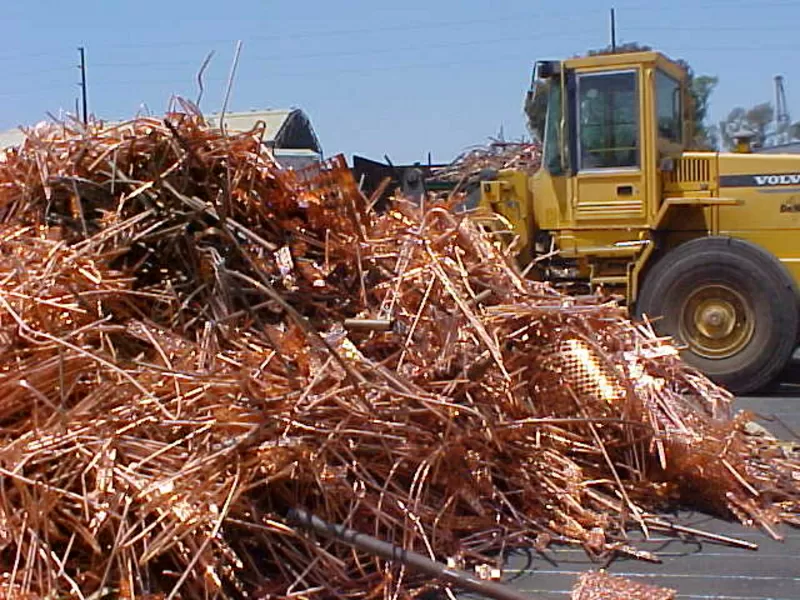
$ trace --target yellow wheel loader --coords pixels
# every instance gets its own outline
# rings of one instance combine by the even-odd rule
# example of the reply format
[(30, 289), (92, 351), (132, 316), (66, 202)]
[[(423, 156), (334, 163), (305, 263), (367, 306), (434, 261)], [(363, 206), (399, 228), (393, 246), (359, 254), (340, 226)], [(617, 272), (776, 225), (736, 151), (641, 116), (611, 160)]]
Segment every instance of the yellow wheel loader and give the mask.
[(537, 62), (533, 94), (546, 94), (547, 112), (544, 130), (542, 167), (533, 175), (515, 170), (501, 170), (480, 182), (479, 209), (501, 216), (516, 239), (518, 258), (542, 279), (578, 282), (622, 296), (633, 315), (649, 317), (658, 333), (673, 336), (684, 349), (683, 359), (735, 393), (743, 394), (766, 388), (790, 361), (798, 339), (800, 259), (800, 156), (751, 153), (744, 137), (734, 152), (690, 151), (692, 106), (686, 70), (656, 51)]

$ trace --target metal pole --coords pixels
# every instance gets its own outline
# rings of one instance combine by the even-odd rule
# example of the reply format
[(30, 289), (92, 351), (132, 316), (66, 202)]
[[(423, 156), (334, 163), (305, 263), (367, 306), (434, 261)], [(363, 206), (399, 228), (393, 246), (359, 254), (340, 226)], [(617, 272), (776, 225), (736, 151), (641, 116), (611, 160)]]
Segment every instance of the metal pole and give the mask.
[(79, 47), (80, 57), (81, 62), (80, 66), (81, 74), (82, 103), (83, 122), (85, 126), (88, 122), (88, 108), (86, 75), (85, 52), (84, 47)]
[(242, 41), (238, 40), (236, 45), (234, 57), (230, 72), (225, 94), (221, 113), (219, 123), (219, 129), (225, 134), (224, 121), (232, 89), (241, 51)]
[(375, 319), (345, 319), (343, 324), (346, 329), (361, 331), (391, 331), (394, 325), (393, 321), (389, 320)]
[(489, 581), (482, 580), (469, 573), (449, 568), (422, 555), (399, 547), (340, 525), (330, 524), (303, 509), (291, 509), (288, 514), (289, 520), (306, 529), (314, 532), (323, 537), (345, 543), (359, 550), (373, 554), (391, 562), (400, 563), (411, 569), (450, 583), (460, 588), (497, 600), (531, 600), (530, 596), (525, 595), (504, 585)]
[(616, 30), (615, 9), (611, 8), (610, 12), (611, 22), (611, 42), (612, 52), (616, 52)]

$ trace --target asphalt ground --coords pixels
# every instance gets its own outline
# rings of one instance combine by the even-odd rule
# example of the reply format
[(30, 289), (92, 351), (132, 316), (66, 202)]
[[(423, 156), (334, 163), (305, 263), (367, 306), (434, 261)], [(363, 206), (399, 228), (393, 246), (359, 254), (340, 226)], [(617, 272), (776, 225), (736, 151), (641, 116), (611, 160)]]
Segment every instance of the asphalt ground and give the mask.
[[(509, 585), (536, 600), (567, 600), (578, 577), (584, 571), (606, 567), (609, 573), (624, 576), (636, 581), (676, 589), (680, 600), (800, 600), (800, 529), (785, 527), (778, 530), (784, 537), (784, 541), (774, 541), (764, 532), (695, 512), (684, 511), (674, 514), (677, 523), (759, 544), (757, 550), (746, 550), (711, 541), (653, 534), (648, 541), (632, 532), (632, 539), (639, 539), (638, 547), (655, 553), (663, 560), (659, 565), (636, 560), (618, 559), (610, 564), (592, 562), (581, 549), (553, 548), (544, 556), (535, 552), (515, 554), (508, 558), (503, 578)], [(776, 436), (787, 441), (800, 439), (800, 362), (789, 371), (777, 389), (768, 396), (737, 398), (737, 408), (751, 410), (759, 416), (759, 421)]]

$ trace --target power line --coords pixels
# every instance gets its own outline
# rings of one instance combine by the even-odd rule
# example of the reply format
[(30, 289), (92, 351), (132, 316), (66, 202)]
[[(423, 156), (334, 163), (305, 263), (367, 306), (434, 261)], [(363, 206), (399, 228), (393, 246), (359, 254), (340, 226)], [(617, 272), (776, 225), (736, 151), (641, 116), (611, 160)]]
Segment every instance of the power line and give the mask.
[[(493, 53), (485, 58), (451, 60), (444, 62), (431, 62), (404, 64), (389, 64), (383, 63), (372, 66), (365, 66), (348, 69), (336, 68), (329, 65), (324, 68), (309, 70), (276, 71), (270, 72), (271, 76), (293, 77), (319, 73), (338, 74), (348, 74), (371, 73), (382, 70), (452, 67), (480, 63), (484, 64), (510, 60), (530, 60), (518, 52), (511, 54), (501, 54)], [(367, 54), (383, 54), (414, 49), (425, 51), (439, 48), (444, 49), (453, 47), (489, 45), (505, 42), (509, 43), (529, 41), (527, 38), (507, 38), (482, 40), (451, 44), (433, 44), (396, 49), (364, 50), (356, 51), (308, 53), (301, 58), (316, 58)], [(751, 54), (787, 51), (796, 51), (796, 44), (787, 43), (747, 47), (723, 45), (680, 45), (680, 51), (683, 55), (688, 51), (717, 51), (746, 53)], [(104, 86), (111, 85), (130, 85), (134, 80), (141, 84), (156, 85), (167, 85), (179, 83), (182, 78), (165, 80), (157, 80), (126, 77), (122, 79), (104, 79), (97, 83)], [(0, 97), (12, 97), (29, 95), (45, 89), (64, 89), (51, 86), (47, 88), (40, 88), (3, 93)], [(284, 57), (253, 57), (248, 60), (249, 64), (276, 61), (285, 62)], [(166, 67), (183, 64), (197, 67), (197, 63), (187, 61), (158, 65)], [(148, 66), (154, 63), (127, 63), (128, 67), (135, 68)], [(110, 67), (113, 63), (93, 63), (93, 67), (105, 66)], [(572, 36), (566, 38), (562, 34), (561, 39), (580, 39)], [(212, 77), (207, 81), (218, 81), (222, 79)]]
[[(312, 69), (305, 69), (286, 71), (269, 71), (265, 73), (272, 77), (304, 77), (321, 74), (338, 75), (361, 74), (371, 74), (376, 72), (421, 69), (439, 69), (450, 67), (468, 66), (478, 64), (494, 64), (526, 59), (516, 52), (505, 54), (494, 53), (484, 58), (457, 59), (441, 62), (434, 62), (430, 61), (399, 64), (390, 64), (384, 63), (371, 66), (348, 68), (332, 68), (328, 66)], [(796, 44), (786, 44), (780, 46), (749, 48), (744, 48), (737, 46), (704, 46), (692, 47), (682, 46), (682, 50), (717, 51), (752, 53), (763, 52), (786, 51), (796, 52)], [(105, 78), (97, 85), (129, 85), (136, 81), (137, 84), (158, 85), (174, 85), (178, 82), (174, 79), (168, 80), (134, 80), (129, 78), (116, 80)], [(208, 81), (224, 81), (225, 77), (207, 78)]]
[(48, 57), (63, 56), (63, 50), (34, 53), (19, 53), (11, 55), (0, 55), (0, 61), (5, 62), (23, 59), (38, 58)]
[[(401, 47), (396, 46), (373, 49), (361, 47), (356, 50), (314, 52), (310, 53), (296, 53), (266, 56), (250, 56), (246, 59), (251, 63), (276, 62), (286, 63), (292, 61), (307, 59), (387, 54), (412, 51), (421, 51), (502, 44), (506, 43), (529, 42), (552, 38), (576, 40), (581, 38), (574, 33), (589, 34), (595, 33), (595, 28), (577, 31), (572, 30), (572, 36), (565, 36), (560, 33), (550, 33), (539, 35), (532, 39), (530, 35), (519, 37), (485, 38), (460, 42), (451, 42), (432, 44), (419, 44)], [(92, 65), (96, 68), (169, 68), (181, 66), (197, 66), (199, 62), (182, 60), (169, 62), (102, 62)], [(702, 27), (690, 27), (650, 26), (631, 28), (636, 37), (649, 31), (690, 32), (707, 31)], [(761, 31), (782, 31), (793, 34), (795, 29), (790, 27), (778, 28), (736, 27), (717, 27), (716, 31), (745, 31), (757, 33)]]
[[(317, 58), (388, 54), (417, 50), (421, 51), (535, 41), (542, 39), (555, 38), (573, 40), (583, 39), (574, 33), (589, 34), (594, 33), (594, 28), (578, 31), (572, 30), (570, 37), (559, 33), (548, 33), (536, 36), (533, 40), (530, 36), (494, 38), (445, 43), (412, 45), (399, 47), (368, 49), (362, 48), (355, 50), (283, 54), (279, 56), (247, 56), (248, 63), (283, 62)], [(201, 63), (193, 60), (179, 60), (165, 62), (141, 61), (92, 63), (93, 68), (151, 68), (170, 69), (176, 67), (196, 67)], [(645, 33), (667, 31), (673, 33), (706, 31), (708, 28), (685, 26), (678, 27), (664, 26), (651, 26), (639, 27), (635, 26), (631, 28), (632, 38), (640, 38)], [(61, 72), (67, 73), (71, 66), (58, 67), (14, 72), (3, 71), (8, 79), (21, 79), (35, 77), (39, 75)], [(779, 32), (794, 33), (794, 27), (719, 26), (715, 27), (715, 31), (746, 31), (754, 33), (765, 32)], [(770, 50), (777, 47), (772, 46), (742, 49), (741, 51), (757, 51)], [(725, 47), (712, 47), (709, 49), (730, 49)], [(688, 49), (708, 49), (694, 46)], [(729, 50), (738, 50), (738, 46)]]
[(16, 90), (12, 92), (4, 92), (0, 93), (0, 98), (15, 98), (35, 96), (41, 95), (44, 92), (60, 90), (66, 90), (70, 88), (70, 84), (63, 84), (59, 85), (56, 85), (26, 90)]
[[(292, 77), (314, 75), (323, 73), (333, 75), (356, 74), (368, 74), (380, 71), (388, 71), (466, 66), (477, 64), (491, 64), (509, 61), (530, 60), (518, 52), (500, 54), (494, 53), (483, 58), (459, 59), (435, 62), (431, 61), (395, 64), (387, 63), (351, 68), (334, 68), (329, 65), (316, 69), (305, 69), (286, 71), (268, 71), (271, 77)], [(796, 51), (796, 44), (785, 44), (744, 48), (740, 46), (714, 45), (687, 46), (681, 44), (681, 53), (688, 51), (717, 51), (729, 53), (746, 53), (751, 54), (787, 51)], [(104, 87), (112, 85), (130, 85), (134, 83), (138, 85), (180, 85), (185, 77), (186, 85), (194, 85), (189, 73), (184, 76), (168, 79), (152, 79), (128, 77), (118, 79), (104, 78), (95, 84)], [(12, 97), (33, 94), (40, 90), (51, 89), (63, 89), (63, 85), (56, 88), (52, 86), (48, 88), (40, 88), (1, 94), (0, 97)], [(206, 81), (213, 82), (225, 81), (225, 77), (208, 77)], [(321, 53), (317, 56), (325, 56), (328, 54)], [(250, 59), (251, 66), (254, 59)]]
[[(366, 27), (354, 29), (334, 29), (254, 36), (246, 39), (250, 41), (271, 41), (359, 35), (374, 33), (403, 32), (419, 30), (449, 28), (473, 25), (480, 25), (515, 22), (525, 19), (533, 19), (544, 26), (550, 26), (550, 22), (542, 19), (542, 13), (537, 11), (520, 13), (500, 17), (454, 20), (426, 21), (377, 27)], [(751, 0), (731, 0), (707, 1), (696, 0), (692, 6), (692, 10), (722, 7), (733, 8), (737, 7), (759, 9), (766, 7), (798, 7), (797, 0), (760, 0), (756, 3)], [(643, 5), (640, 1), (627, 5), (615, 5), (615, 8), (627, 12), (645, 12), (652, 16), (658, 8), (651, 5)], [(564, 7), (564, 14), (573, 18), (564, 20), (586, 22), (586, 10), (579, 15), (575, 15), (573, 10)], [(198, 40), (190, 42), (174, 42), (177, 45), (194, 45), (205, 43)], [(674, 14), (674, 1), (662, 6), (666, 10)], [(149, 47), (148, 43), (134, 45), (117, 45), (117, 47)], [(233, 43), (233, 40), (216, 40), (208, 43)], [(555, 14), (551, 6), (548, 10), (548, 16)], [(532, 33), (531, 40), (541, 36)], [(784, 31), (792, 32), (796, 30), (788, 27)], [(701, 28), (696, 31), (708, 31), (707, 27)], [(738, 30), (751, 30), (746, 27)], [(165, 46), (173, 42), (165, 42)]]
[[(330, 29), (252, 36), (244, 39), (248, 41), (274, 41), (358, 35), (409, 31), (460, 27), (474, 25), (497, 24), (507, 22), (516, 22), (526, 19), (535, 19), (537, 23), (550, 28), (559, 20), (550, 19), (543, 21), (541, 12), (526, 12), (501, 17), (452, 20), (429, 21), (374, 27), (343, 29)], [(693, 3), (692, 10), (721, 7), (732, 8), (749, 8), (760, 10), (766, 7), (798, 7), (797, 0), (761, 0), (757, 2), (750, 0), (698, 0)], [(103, 44), (102, 48), (123, 48), (134, 49), (203, 46), (226, 44), (233, 44), (235, 39), (218, 39), (193, 40), (120, 44)], [(0, 55), (0, 61), (6, 61), (56, 56), (60, 54), (60, 50), (42, 52)], [(615, 10), (622, 10), (628, 13), (646, 12), (650, 15), (657, 14), (659, 6), (644, 6), (639, 3), (615, 5)], [(788, 26), (772, 28), (732, 27), (714, 27), (714, 31), (784, 31), (788, 33), (794, 32), (794, 28)], [(655, 30), (696, 31), (708, 31), (707, 27), (664, 26), (647, 28)], [(573, 18), (560, 19), (560, 21), (577, 21), (586, 22), (586, 11), (579, 15), (573, 15), (570, 9), (564, 7), (564, 13)], [(674, 7), (672, 2), (662, 7), (674, 14)], [(557, 15), (551, 7), (548, 11), (548, 16)], [(531, 34), (532, 41), (544, 35)], [(633, 29), (641, 31), (642, 27)]]
[(69, 73), (75, 66), (71, 64), (64, 64), (60, 66), (43, 69), (27, 69), (23, 71), (9, 71), (4, 69), (2, 73), (5, 81), (24, 79), (33, 77), (37, 77), (44, 74), (61, 73)]
[[(423, 51), (477, 46), (494, 45), (505, 43), (532, 42), (530, 35), (522, 37), (484, 38), (477, 40), (431, 44), (419, 44), (402, 47), (395, 46), (372, 49), (362, 47), (356, 50), (336, 51), (331, 51), (297, 54), (298, 53), (266, 56), (251, 56), (247, 59), (250, 63), (257, 62), (283, 62), (298, 60), (320, 58), (389, 54), (419, 50)], [(178, 66), (197, 65), (195, 61), (177, 61), (169, 63), (155, 62), (99, 63), (93, 64), (93, 67), (113, 68), (126, 67), (154, 67), (174, 65)], [(535, 39), (559, 38), (564, 39), (563, 34), (553, 33), (539, 36)], [(595, 30), (584, 30), (576, 33), (593, 33)]]
[[(488, 19), (484, 18), (453, 20), (428, 21), (375, 27), (368, 27), (349, 29), (330, 29), (252, 36), (244, 39), (248, 41), (273, 41), (371, 34), (381, 34), (389, 32), (406, 32), (410, 31), (459, 27), (473, 25), (482, 25), (515, 22), (525, 19), (535, 19), (539, 24), (543, 23), (541, 12), (526, 12)], [(761, 0), (757, 2), (750, 0), (699, 1), (693, 3), (692, 10), (721, 7), (732, 8), (749, 8), (760, 10), (764, 7), (798, 7), (797, 0)], [(104, 48), (128, 48), (132, 49), (201, 46), (224, 44), (234, 44), (234, 39), (214, 39), (159, 42), (153, 41), (145, 43), (103, 45)], [(651, 16), (661, 7), (649, 5), (645, 7), (639, 3), (617, 4), (615, 8), (629, 13), (646, 12)], [(0, 61), (56, 55), (56, 51), (43, 53), (0, 56)], [(575, 18), (566, 20), (586, 22), (586, 11), (580, 15), (572, 15), (571, 9), (565, 7), (563, 12)], [(666, 3), (663, 8), (674, 14), (674, 6)], [(548, 8), (548, 15), (559, 14)], [(695, 31), (707, 31), (707, 28), (699, 27)], [(789, 32), (794, 30), (788, 27), (780, 29)], [(734, 30), (751, 30), (748, 26)], [(681, 29), (667, 26), (665, 29)], [(538, 36), (532, 35), (532, 40)]]
[[(279, 56), (248, 56), (248, 63), (285, 62), (307, 59), (368, 55), (392, 54), (409, 51), (423, 51), (526, 42), (556, 37), (562, 40), (586, 40), (574, 34), (590, 34), (595, 32), (595, 28), (577, 31), (572, 28), (568, 37), (558, 32), (549, 31), (537, 36), (509, 37), (429, 44), (418, 44), (413, 46), (369, 49), (324, 52), (283, 54)], [(757, 46), (753, 48), (745, 48), (738, 46), (679, 46), (681, 55), (688, 51), (715, 51), (757, 53), (780, 52), (784, 50), (796, 50), (796, 45)], [(154, 62), (93, 63), (93, 68), (158, 68), (171, 69), (182, 66), (198, 67), (199, 62), (186, 60), (168, 63)], [(388, 66), (384, 64), (353, 69), (337, 69), (330, 66), (311, 73), (368, 73), (384, 69), (398, 69), (438, 67), (443, 64), (426, 62), (422, 64)], [(672, 33), (706, 31), (705, 27), (657, 25), (649, 25), (640, 27), (631, 27), (631, 39), (640, 39), (649, 32), (668, 31)], [(785, 31), (793, 33), (793, 28), (784, 26), (751, 27), (719, 26), (714, 31), (747, 31), (752, 33)], [(417, 24), (409, 24), (377, 29), (345, 30), (329, 32), (338, 34), (365, 31), (407, 30), (417, 27), (439, 27), (441, 23), (428, 22)], [(512, 56), (490, 56), (488, 62), (507, 59), (528, 60), (533, 59), (516, 53)], [(698, 0), (697, 5), (703, 7), (722, 5), (730, 6), (735, 0), (716, 2)], [(286, 36), (268, 36), (264, 39), (289, 39), (317, 34), (299, 33)], [(61, 71), (57, 67), (28, 72), (19, 77)], [(476, 63), (476, 58), (463, 61), (449, 61), (443, 66), (456, 66)], [(480, 20), (481, 23), (515, 20), (520, 20), (518, 15), (489, 20)], [(791, 4), (787, 2), (761, 2), (759, 6), (769, 5), (796, 6), (796, 1)], [(278, 76), (306, 75), (309, 71), (293, 71), (286, 73), (274, 73)], [(0, 97), (14, 97), (34, 92), (16, 91), (0, 95)], [(130, 84), (131, 78), (115, 81), (106, 80), (102, 83)], [(174, 79), (168, 81), (143, 81), (155, 85), (176, 83)], [(449, 21), (450, 25), (475, 23), (477, 20)], [(624, 9), (631, 11), (637, 7), (631, 6)], [(674, 39), (666, 45), (674, 47)], [(37, 54), (46, 57), (50, 52)], [(82, 91), (86, 87), (82, 81)], [(484, 64), (488, 60), (479, 60)]]

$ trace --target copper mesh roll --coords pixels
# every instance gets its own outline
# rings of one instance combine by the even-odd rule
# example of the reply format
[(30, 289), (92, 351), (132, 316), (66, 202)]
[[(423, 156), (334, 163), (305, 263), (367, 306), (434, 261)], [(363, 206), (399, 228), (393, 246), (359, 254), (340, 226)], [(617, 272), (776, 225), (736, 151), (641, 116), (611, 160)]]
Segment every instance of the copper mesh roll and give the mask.
[(582, 340), (574, 338), (565, 338), (551, 345), (546, 351), (543, 366), (559, 375), (562, 383), (570, 387), (577, 396), (599, 399), (606, 403), (614, 405), (625, 397), (625, 390), (619, 382), (619, 377), (604, 361), (597, 351), (589, 344)]
[(588, 572), (581, 575), (571, 595), (571, 600), (675, 600), (676, 592), (670, 589), (653, 586), (610, 575), (602, 572)]

